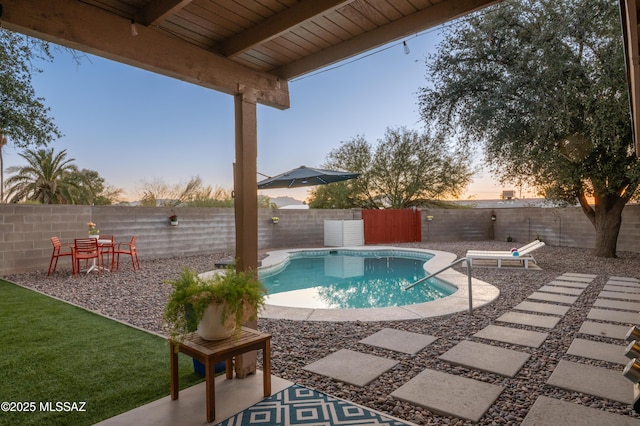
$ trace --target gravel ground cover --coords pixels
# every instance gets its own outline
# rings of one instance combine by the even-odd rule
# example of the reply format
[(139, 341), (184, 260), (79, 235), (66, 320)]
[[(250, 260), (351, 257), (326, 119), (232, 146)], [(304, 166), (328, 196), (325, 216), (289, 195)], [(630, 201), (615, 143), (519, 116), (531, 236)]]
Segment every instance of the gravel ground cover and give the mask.
[[(442, 317), (405, 321), (357, 322), (306, 322), (270, 319), (259, 319), (259, 329), (272, 333), (272, 371), (274, 375), (372, 408), (418, 424), (472, 424), (459, 419), (440, 415), (388, 396), (396, 389), (427, 368), (504, 386), (505, 390), (480, 421), (481, 425), (519, 424), (539, 395), (544, 395), (631, 417), (640, 418), (628, 405), (580, 393), (565, 391), (545, 384), (560, 359), (622, 370), (619, 365), (567, 355), (567, 351), (597, 296), (610, 276), (640, 277), (640, 253), (621, 252), (616, 259), (594, 258), (587, 249), (546, 246), (534, 253), (541, 270), (525, 270), (482, 268), (473, 268), (474, 277), (493, 284), (501, 290), (500, 297), (488, 306), (475, 310), (472, 316), (465, 312)], [(4, 277), (9, 280), (155, 333), (161, 333), (162, 307), (171, 288), (163, 281), (177, 277), (181, 269), (186, 266), (201, 272), (211, 269), (216, 262), (233, 257), (233, 253), (218, 253), (213, 255), (143, 261), (141, 272), (133, 272), (130, 264), (123, 262), (118, 272), (84, 275), (73, 279), (69, 269), (62, 268), (49, 278), (44, 271)], [(477, 340), (472, 335), (489, 325), (543, 285), (565, 272), (597, 274), (596, 278), (553, 330), (540, 348), (531, 348), (495, 342), (491, 344), (528, 353), (532, 356), (514, 379), (453, 365), (437, 358), (462, 340)], [(364, 387), (353, 386), (303, 370), (305, 366), (340, 349), (347, 349), (394, 359), (400, 362), (396, 367)], [(357, 343), (384, 328), (393, 328), (436, 336), (437, 340), (416, 355), (409, 355)], [(406, 246), (442, 250), (463, 256), (468, 249), (487, 250), (507, 250), (518, 244), (494, 241), (402, 244)], [(602, 337), (587, 337), (583, 338), (618, 344), (622, 342)], [(540, 331), (534, 328), (509, 324), (509, 326)]]

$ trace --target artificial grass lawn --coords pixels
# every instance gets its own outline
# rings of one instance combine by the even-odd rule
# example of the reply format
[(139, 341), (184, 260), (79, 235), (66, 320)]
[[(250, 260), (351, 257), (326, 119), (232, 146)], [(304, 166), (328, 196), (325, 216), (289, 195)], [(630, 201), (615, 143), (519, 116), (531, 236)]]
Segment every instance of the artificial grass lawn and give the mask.
[[(170, 383), (169, 346), (163, 338), (127, 326), (0, 279), (0, 339), (2, 346), (0, 353), (0, 402), (27, 403), (28, 412), (6, 412), (4, 405), (0, 413), (0, 424), (15, 425), (89, 425), (169, 395)], [(180, 384), (182, 389), (201, 381), (200, 377), (194, 374), (191, 358), (180, 354)], [(72, 411), (74, 401), (78, 409), (84, 401), (84, 412)], [(64, 411), (55, 411), (58, 407)]]

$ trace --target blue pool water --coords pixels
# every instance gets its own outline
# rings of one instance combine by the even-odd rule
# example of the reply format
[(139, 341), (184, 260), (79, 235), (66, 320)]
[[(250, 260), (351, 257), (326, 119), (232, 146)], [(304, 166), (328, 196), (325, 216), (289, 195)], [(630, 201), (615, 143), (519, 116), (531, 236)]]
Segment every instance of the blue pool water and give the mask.
[(456, 288), (434, 279), (426, 282), (406, 291), (402, 288), (427, 275), (423, 266), (430, 257), (423, 253), (392, 251), (378, 252), (374, 251), (353, 253), (349, 251), (332, 250), (330, 251), (308, 251), (291, 253), (289, 261), (279, 267), (274, 267), (261, 271), (259, 275), (269, 292), (267, 303), (274, 305), (313, 308), (375, 308), (408, 305), (427, 302), (447, 296), (455, 292)]

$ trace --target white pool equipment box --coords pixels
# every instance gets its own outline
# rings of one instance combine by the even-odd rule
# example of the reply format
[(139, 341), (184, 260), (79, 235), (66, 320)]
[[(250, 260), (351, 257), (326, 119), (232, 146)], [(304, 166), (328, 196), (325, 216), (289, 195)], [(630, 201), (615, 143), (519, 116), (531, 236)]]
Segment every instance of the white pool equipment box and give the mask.
[(324, 245), (327, 246), (337, 247), (350, 246), (360, 246), (364, 245), (364, 229), (363, 220), (324, 220)]

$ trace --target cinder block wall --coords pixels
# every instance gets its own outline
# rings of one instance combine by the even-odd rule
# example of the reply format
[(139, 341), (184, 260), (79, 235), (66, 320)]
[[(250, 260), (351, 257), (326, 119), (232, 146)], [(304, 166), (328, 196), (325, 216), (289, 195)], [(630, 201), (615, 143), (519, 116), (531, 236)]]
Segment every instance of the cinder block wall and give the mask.
[[(504, 240), (509, 234), (518, 242), (530, 241), (539, 236), (549, 245), (570, 247), (593, 248), (595, 241), (595, 232), (594, 227), (578, 206), (574, 208), (530, 208), (496, 209), (495, 240)], [(622, 224), (618, 239), (617, 248), (620, 251), (640, 252), (640, 205), (634, 204), (625, 206), (622, 216)]]
[[(595, 229), (579, 207), (563, 208), (532, 208), (469, 209), (449, 210), (427, 209), (422, 211), (422, 241), (455, 241), (496, 240), (505, 241), (510, 235), (514, 242), (525, 243), (539, 237), (547, 244), (554, 246), (593, 248), (595, 241)], [(622, 216), (622, 224), (618, 240), (617, 249), (623, 251), (640, 252), (640, 205), (632, 204), (625, 207)], [(492, 214), (496, 217), (496, 221), (491, 221)], [(432, 220), (427, 219), (432, 215)]]
[(421, 222), (422, 242), (435, 241), (469, 241), (494, 240), (494, 225), (491, 219), (492, 210), (488, 209), (424, 209), (421, 213)]
[[(263, 220), (264, 212), (260, 212), (259, 223), (259, 248), (286, 248), (305, 247), (324, 246), (324, 220), (361, 220), (361, 209), (345, 210), (285, 210), (275, 211)], [(272, 224), (271, 216), (276, 216), (280, 219), (278, 224)]]
[(92, 207), (88, 206), (27, 205), (0, 204), (0, 276), (11, 273), (17, 273), (42, 269), (48, 265), (52, 250), (50, 237), (55, 235), (59, 236), (64, 240), (69, 240), (78, 236), (87, 235), (86, 223), (91, 220)]
[[(134, 234), (138, 236), (137, 246), (140, 259), (152, 259), (213, 253), (223, 251), (235, 252), (235, 227), (234, 210), (230, 208), (166, 208), (115, 206), (0, 205), (0, 276), (37, 270), (47, 270), (53, 248), (49, 237), (58, 236), (64, 243), (87, 236), (87, 221), (95, 222), (102, 235), (114, 235), (116, 241), (129, 241)], [(276, 212), (269, 209), (260, 209), (258, 215), (258, 248), (309, 247), (323, 246), (323, 219), (360, 219), (360, 210), (280, 210)], [(170, 226), (168, 217), (175, 213), (179, 218), (179, 226)], [(271, 219), (276, 214), (280, 219), (279, 224), (273, 224)]]
[[(110, 206), (0, 205), (0, 275), (48, 269), (52, 248), (50, 238), (55, 235), (66, 241), (87, 236), (87, 222), (94, 221), (103, 235), (112, 234), (119, 241), (128, 241), (132, 235), (138, 235), (138, 248), (141, 259), (152, 259), (227, 251), (235, 252), (235, 229), (233, 208), (157, 208)], [(548, 209), (530, 208), (496, 209), (423, 210), (422, 215), (422, 241), (505, 240), (509, 235), (518, 243), (529, 242), (539, 235), (548, 245), (593, 248), (595, 232), (591, 224), (579, 208)], [(323, 245), (324, 234), (323, 229), (324, 220), (344, 220), (361, 219), (361, 210), (278, 210), (260, 209), (258, 216), (259, 248), (314, 247)], [(623, 223), (618, 242), (618, 251), (640, 252), (640, 205), (628, 205), (623, 212)], [(179, 217), (179, 226), (170, 226), (168, 217), (175, 212)], [(279, 224), (273, 224), (271, 218), (276, 215), (280, 218)], [(496, 214), (496, 221), (491, 221), (491, 214)]]

